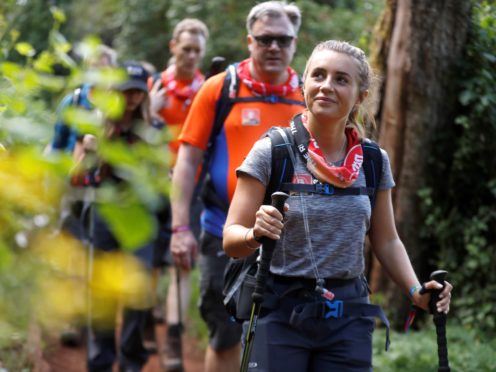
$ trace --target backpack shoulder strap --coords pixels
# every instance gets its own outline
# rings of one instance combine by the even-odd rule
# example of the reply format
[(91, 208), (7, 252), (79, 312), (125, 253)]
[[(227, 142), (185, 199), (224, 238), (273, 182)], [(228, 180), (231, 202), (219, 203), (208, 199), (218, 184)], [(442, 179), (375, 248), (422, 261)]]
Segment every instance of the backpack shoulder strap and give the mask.
[(367, 187), (372, 188), (374, 191), (372, 195), (369, 195), (370, 201), (372, 208), (373, 208), (375, 204), (375, 200), (382, 175), (382, 165), (383, 161), (382, 154), (380, 148), (378, 144), (371, 140), (366, 138), (362, 143), (362, 147), (364, 155), (364, 159), (363, 166), (366, 182)]
[(214, 122), (212, 130), (209, 138), (208, 147), (211, 147), (216, 138), (222, 129), (224, 123), (234, 104), (234, 100), (237, 96), (239, 91), (239, 79), (236, 72), (237, 67), (237, 63), (228, 66), (227, 71), (221, 90), (219, 98), (216, 104)]
[(291, 182), (293, 176), (296, 159), (294, 148), (293, 149), (294, 143), (292, 134), (289, 128), (273, 127), (267, 132), (267, 136), (271, 139), (271, 173), (264, 200), (264, 204), (270, 204), (272, 193), (279, 191), (284, 183)]
[(75, 89), (72, 95), (71, 104), (72, 105), (76, 106), (80, 106), (82, 98), (81, 96), (82, 90), (82, 89), (83, 88), (79, 87)]
[(214, 121), (202, 163), (202, 170), (198, 180), (198, 185), (194, 194), (200, 194), (205, 205), (213, 205), (223, 210), (227, 211), (228, 205), (216, 195), (213, 185), (207, 174), (212, 156), (212, 149), (216, 138), (223, 128), (224, 122), (232, 108), (234, 103), (234, 99), (237, 95), (239, 88), (239, 80), (236, 73), (237, 64), (232, 64), (228, 66), (226, 75), (223, 82), (220, 95), (216, 103)]

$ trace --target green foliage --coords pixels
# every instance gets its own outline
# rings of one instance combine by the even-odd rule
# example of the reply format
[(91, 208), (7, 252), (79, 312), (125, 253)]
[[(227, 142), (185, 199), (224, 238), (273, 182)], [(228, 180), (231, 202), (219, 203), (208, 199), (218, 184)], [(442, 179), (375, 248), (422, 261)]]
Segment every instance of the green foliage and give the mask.
[(496, 296), (496, 273), (494, 269), (494, 258), (496, 254), (496, 183), (494, 147), (496, 140), (496, 94), (494, 87), (496, 64), (496, 6), (491, 1), (474, 2), (471, 31), (466, 55), (456, 78), (460, 87), (458, 115), (450, 131), (443, 131), (435, 138), (436, 150), (431, 156), (431, 172), (428, 176), (427, 187), (418, 193), (423, 201), (423, 211), (426, 223), (422, 232), (425, 238), (432, 244), (440, 247), (440, 254), (436, 263), (450, 271), (450, 280), (455, 284), (455, 294), (453, 304), (460, 322), (472, 327), (479, 327), (491, 334), (496, 334), (496, 310), (494, 303)]
[(160, 70), (166, 67), (168, 58), (168, 46), (169, 38), (172, 32), (171, 20), (167, 18), (167, 13), (170, 7), (171, 0), (156, 0), (148, 2), (144, 7), (143, 2), (139, 0), (123, 0), (121, 7), (120, 16), (116, 21), (120, 26), (120, 32), (116, 35), (114, 46), (119, 52), (123, 56), (129, 59), (148, 61)]
[[(109, 87), (123, 81), (123, 72), (118, 70), (90, 69), (77, 63), (69, 54), (72, 46), (59, 31), (66, 14), (60, 9), (47, 7), (42, 1), (46, 17), (42, 22), (49, 27), (45, 34), (47, 42), (46, 47), (28, 32), (26, 37), (17, 30), (25, 17), (36, 18), (29, 7), (36, 9), (39, 3), (34, 0), (22, 5), (7, 3), (0, 6), (0, 197), (3, 203), (0, 212), (0, 359), (3, 367), (12, 370), (21, 370), (27, 367), (27, 332), (30, 324), (62, 325), (63, 321), (76, 314), (78, 304), (73, 304), (63, 296), (72, 291), (72, 281), (84, 271), (84, 252), (76, 261), (77, 267), (73, 268), (74, 253), (83, 249), (79, 243), (60, 234), (53, 234), (59, 217), (61, 198), (68, 190), (68, 177), (75, 164), (70, 154), (45, 154), (44, 149), (51, 140), (54, 124), (59, 114), (71, 125), (85, 133), (92, 133), (99, 139), (98, 162), (112, 165), (121, 178), (128, 181), (101, 189), (98, 200), (102, 202), (101, 210), (123, 246), (127, 249), (133, 249), (151, 240), (156, 230), (153, 216), (168, 188), (168, 153), (162, 136), (150, 132), (150, 128), (143, 126), (140, 133), (151, 144), (131, 146), (105, 139), (108, 122), (100, 118), (104, 115), (115, 118), (123, 113), (123, 96), (118, 93), (109, 93)], [(75, 109), (57, 113), (54, 108), (61, 98), (83, 83), (90, 82), (95, 86), (95, 103), (99, 113)], [(95, 53), (100, 40), (88, 37), (80, 45), (86, 56)], [(67, 76), (63, 77), (55, 74), (62, 65)], [(116, 285), (115, 293), (129, 288)], [(55, 313), (55, 303), (62, 313)], [(79, 287), (75, 292), (84, 294)]]
[[(358, 0), (354, 2), (354, 9), (340, 5), (336, 6), (324, 5), (314, 1), (295, 1), (302, 13), (302, 25), (300, 30), (297, 51), (293, 65), (298, 72), (302, 73), (305, 65), (306, 60), (317, 43), (329, 39), (337, 39), (350, 41), (367, 50), (369, 36), (377, 18), (384, 5), (383, 1)], [(168, 15), (171, 24), (175, 24), (184, 17), (195, 17), (203, 20), (209, 28), (211, 34), (207, 50), (206, 61), (217, 55), (224, 56), (228, 62), (234, 62), (246, 58), (248, 54), (246, 43), (246, 18), (250, 9), (259, 1), (244, 1), (216, 0), (200, 3), (192, 0), (172, 1)]]
[(190, 305), (188, 309), (188, 325), (189, 323), (188, 331), (199, 341), (199, 345), (206, 350), (208, 343), (208, 329), (205, 322), (202, 318), (198, 310), (198, 306), (200, 298), (200, 273), (199, 269), (195, 268), (192, 272), (192, 291), (191, 296)]
[[(407, 334), (395, 332), (391, 333), (391, 346), (389, 351), (385, 353), (384, 346), (385, 330), (374, 331), (374, 347), (373, 362), (375, 370), (383, 372), (395, 372), (399, 371), (408, 372), (434, 372), (438, 370), (438, 363), (436, 333), (435, 327), (431, 326), (417, 332), (411, 331)], [(496, 361), (494, 357), (496, 350), (496, 341), (484, 339), (480, 332), (476, 332), (460, 326), (450, 325), (447, 329), (448, 353), (450, 365), (453, 371), (474, 371), (487, 372), (496, 370)]]
[[(184, 17), (194, 17), (203, 20), (209, 28), (210, 36), (203, 70), (207, 69), (211, 58), (218, 55), (225, 57), (228, 62), (235, 62), (247, 57), (246, 34), (245, 22), (249, 9), (259, 1), (214, 0), (203, 2), (192, 0), (161, 0), (150, 2), (145, 7), (140, 0), (93, 0), (82, 2), (70, 0), (57, 0), (58, 9), (47, 7), (44, 0), (31, 0), (23, 5), (16, 4), (12, 1), (7, 4), (4, 11), (6, 16), (5, 23), (8, 29), (2, 34), (2, 21), (0, 17), (0, 37), (5, 40), (10, 39), (13, 43), (20, 37), (20, 41), (32, 47), (32, 52), (39, 53), (47, 48), (53, 38), (53, 26), (74, 43), (80, 41), (82, 35), (97, 35), (104, 43), (113, 47), (118, 51), (121, 60), (129, 59), (150, 61), (157, 69), (163, 69), (170, 57), (168, 45), (174, 26)], [(311, 1), (303, 0), (294, 2), (302, 9), (302, 25), (299, 37), (298, 48), (293, 65), (299, 72), (303, 71), (306, 59), (315, 45), (320, 41), (331, 39), (347, 40), (367, 50), (371, 31), (380, 12), (384, 5), (384, 1), (363, 0), (343, 1)], [(10, 53), (10, 59), (18, 62), (24, 59), (14, 48), (14, 53)], [(13, 28), (19, 31), (11, 34)]]

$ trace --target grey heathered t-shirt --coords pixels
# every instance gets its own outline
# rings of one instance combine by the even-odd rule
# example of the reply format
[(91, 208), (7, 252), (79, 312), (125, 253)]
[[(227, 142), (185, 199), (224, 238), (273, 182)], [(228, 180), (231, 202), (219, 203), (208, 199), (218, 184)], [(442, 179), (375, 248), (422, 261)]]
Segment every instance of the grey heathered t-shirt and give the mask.
[[(329, 196), (317, 194), (295, 194), (288, 197), (289, 210), (285, 216), (283, 233), (275, 248), (271, 264), (271, 272), (280, 275), (316, 278), (315, 265), (321, 278), (340, 278), (345, 279), (357, 277), (364, 271), (364, 257), (363, 253), (365, 236), (370, 224), (371, 208), (369, 197), (365, 195), (351, 196)], [(265, 185), (269, 183), (271, 168), (271, 140), (267, 137), (256, 143), (241, 166), (237, 170), (237, 174), (243, 172), (259, 180)], [(385, 151), (381, 149), (383, 160), (382, 176), (379, 186), (380, 191), (391, 188), (395, 185), (391, 172), (389, 159)], [(311, 176), (300, 156), (296, 154), (297, 162), (294, 174), (309, 179)], [(362, 187), (366, 186), (365, 178), (362, 167), (358, 178), (352, 187)], [(305, 232), (304, 215), (308, 223), (309, 234)]]

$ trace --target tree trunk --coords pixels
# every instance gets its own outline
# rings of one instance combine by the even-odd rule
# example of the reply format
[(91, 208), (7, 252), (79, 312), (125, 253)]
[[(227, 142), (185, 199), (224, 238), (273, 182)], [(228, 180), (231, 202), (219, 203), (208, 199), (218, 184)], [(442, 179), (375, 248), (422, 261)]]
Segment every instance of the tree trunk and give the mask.
[[(424, 186), (423, 175), (429, 161), (432, 134), (447, 127), (454, 119), (453, 109), (456, 103), (456, 69), (464, 50), (470, 19), (470, 0), (388, 0), (383, 18), (376, 31), (372, 45), (371, 60), (375, 69), (382, 73), (383, 79), (377, 91), (381, 97), (375, 111), (378, 127), (379, 144), (388, 152), (396, 185), (392, 195), (398, 232), (406, 247), (420, 280), (428, 279), (428, 259), (436, 256), (436, 247), (422, 247), (419, 232), (421, 224), (420, 203), (417, 192)], [(404, 321), (409, 301), (386, 277), (377, 261), (373, 261), (370, 277), (372, 290), (385, 292), (386, 305), (396, 327)]]

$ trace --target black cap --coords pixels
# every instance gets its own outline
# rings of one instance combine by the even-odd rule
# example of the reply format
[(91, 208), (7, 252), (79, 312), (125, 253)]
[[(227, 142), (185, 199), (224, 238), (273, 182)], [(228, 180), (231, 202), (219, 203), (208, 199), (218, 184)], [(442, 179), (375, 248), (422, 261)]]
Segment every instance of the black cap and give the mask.
[(132, 89), (138, 89), (147, 92), (148, 90), (147, 81), (149, 76), (147, 71), (145, 69), (140, 63), (132, 61), (126, 61), (120, 66), (126, 71), (128, 76), (128, 80), (121, 84), (117, 86), (117, 90), (124, 91)]

